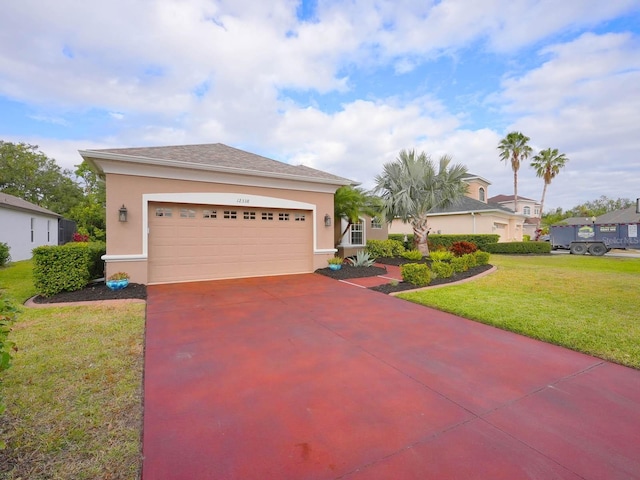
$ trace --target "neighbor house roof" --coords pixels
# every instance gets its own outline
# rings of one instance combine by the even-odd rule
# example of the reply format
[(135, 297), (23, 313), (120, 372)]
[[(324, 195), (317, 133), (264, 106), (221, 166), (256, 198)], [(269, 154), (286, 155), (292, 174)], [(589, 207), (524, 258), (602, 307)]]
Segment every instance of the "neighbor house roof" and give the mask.
[(476, 213), (485, 212), (497, 212), (510, 215), (511, 216), (518, 216), (523, 217), (523, 215), (517, 214), (512, 210), (497, 204), (487, 204), (478, 200), (465, 196), (453, 204), (445, 208), (435, 209), (428, 214), (433, 215), (459, 213), (464, 214), (472, 212)]
[[(489, 203), (504, 203), (512, 201), (514, 201), (515, 197), (514, 195), (495, 195), (497, 196), (490, 197), (488, 200)], [(537, 201), (526, 197), (520, 196), (518, 196), (518, 200), (523, 200), (538, 203)]]
[(219, 143), (213, 144), (185, 145), (172, 146), (86, 150), (79, 152), (86, 159), (94, 158), (163, 166), (187, 168), (222, 172), (304, 180), (339, 185), (356, 185), (357, 182), (309, 167), (301, 165), (292, 165), (238, 149)]
[(15, 196), (0, 192), (0, 207), (23, 211), (43, 214), (57, 217), (61, 217), (61, 215), (39, 206), (29, 202), (21, 198)]
[(640, 213), (636, 213), (636, 204), (627, 208), (621, 209), (606, 213), (596, 218), (596, 223), (640, 223)]
[(477, 179), (489, 185), (491, 185), (491, 182), (490, 182), (486, 179), (478, 175), (471, 173), (467, 173), (463, 175), (463, 177), (466, 181), (467, 180)]

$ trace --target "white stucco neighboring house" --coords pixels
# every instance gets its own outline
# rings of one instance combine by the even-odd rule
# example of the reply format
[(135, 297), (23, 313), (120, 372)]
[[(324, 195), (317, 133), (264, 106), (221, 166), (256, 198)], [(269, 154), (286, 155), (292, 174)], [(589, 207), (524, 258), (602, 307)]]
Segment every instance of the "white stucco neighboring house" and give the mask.
[(26, 260), (32, 258), (32, 250), (38, 246), (58, 244), (58, 220), (62, 217), (51, 211), (14, 196), (0, 192), (0, 242), (8, 244), (12, 261)]

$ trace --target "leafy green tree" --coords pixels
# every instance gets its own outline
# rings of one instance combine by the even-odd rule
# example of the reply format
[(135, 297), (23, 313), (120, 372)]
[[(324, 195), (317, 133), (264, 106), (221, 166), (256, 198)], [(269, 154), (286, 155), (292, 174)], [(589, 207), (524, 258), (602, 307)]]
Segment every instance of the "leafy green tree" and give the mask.
[(587, 217), (603, 215), (605, 213), (621, 209), (627, 208), (635, 204), (633, 200), (625, 198), (612, 199), (603, 195), (598, 198), (598, 199), (579, 205), (568, 211), (569, 216), (583, 216)]
[(526, 160), (532, 152), (531, 148), (528, 144), (530, 138), (519, 132), (514, 131), (507, 134), (505, 138), (501, 140), (498, 149), (500, 152), (500, 159), (506, 163), (510, 163), (514, 174), (514, 211), (518, 212), (518, 195), (517, 191), (518, 179), (518, 172), (522, 161)]
[(73, 207), (69, 213), (69, 218), (77, 222), (77, 232), (89, 236), (91, 240), (105, 241), (106, 237), (105, 231), (106, 225), (105, 211), (106, 201), (106, 195), (105, 182), (84, 160), (77, 168), (75, 172), (76, 176), (80, 179), (83, 186), (84, 194), (83, 198), (77, 205)]
[(551, 182), (559, 173), (569, 160), (564, 153), (559, 153), (557, 149), (548, 148), (534, 156), (531, 165), (536, 171), (536, 175), (544, 180), (544, 185), (541, 200), (540, 212), (543, 213), (544, 202), (548, 186)]
[(347, 220), (347, 225), (340, 235), (339, 244), (351, 226), (359, 221), (362, 215), (366, 215), (373, 217), (380, 215), (382, 210), (380, 199), (358, 187), (348, 186), (342, 186), (336, 192), (334, 198), (334, 218), (337, 220), (343, 218)]
[(62, 215), (66, 215), (82, 198), (82, 189), (72, 178), (70, 170), (62, 170), (53, 160), (38, 150), (38, 146), (21, 143), (16, 144), (9, 142), (0, 141), (0, 191), (18, 197)]
[(435, 164), (427, 154), (423, 152), (418, 154), (413, 150), (408, 151), (402, 150), (396, 160), (385, 164), (381, 175), (376, 176), (376, 187), (375, 192), (381, 194), (383, 205), (383, 211), (387, 221), (398, 219), (410, 223), (414, 232), (414, 241), (418, 249), (425, 255), (429, 255), (427, 239), (429, 231), (428, 222), (428, 215), (435, 209), (447, 207), (463, 197), (467, 191), (467, 185), (464, 181), (464, 176), (467, 172), (466, 167), (460, 164), (449, 166), (452, 160), (450, 156), (444, 154), (439, 160), (437, 170)]

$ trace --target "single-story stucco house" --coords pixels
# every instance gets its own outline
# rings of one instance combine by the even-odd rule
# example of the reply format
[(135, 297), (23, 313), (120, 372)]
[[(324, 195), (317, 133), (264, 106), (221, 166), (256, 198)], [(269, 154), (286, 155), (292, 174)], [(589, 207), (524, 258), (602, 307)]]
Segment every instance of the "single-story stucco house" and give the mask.
[(107, 235), (106, 276), (121, 271), (127, 272), (134, 283), (153, 284), (313, 272), (327, 266), (327, 259), (336, 254), (334, 232), (336, 221), (333, 217), (335, 192), (341, 186), (355, 184), (351, 180), (304, 166), (294, 166), (218, 143), (214, 144), (91, 150), (80, 151), (81, 156), (106, 178), (106, 229)]
[(0, 192), (0, 242), (9, 245), (12, 262), (30, 259), (34, 248), (46, 245), (58, 245), (59, 221), (61, 216), (56, 213), (15, 196)]
[[(428, 214), (428, 224), (431, 230), (430, 234), (498, 234), (501, 242), (514, 241), (522, 241), (526, 216), (515, 212), (511, 209), (496, 203), (489, 203), (488, 190), (490, 182), (480, 176), (468, 173), (465, 177), (468, 188), (466, 196), (451, 206), (434, 210)], [(410, 224), (395, 219), (389, 226), (389, 234), (412, 234), (413, 230)]]

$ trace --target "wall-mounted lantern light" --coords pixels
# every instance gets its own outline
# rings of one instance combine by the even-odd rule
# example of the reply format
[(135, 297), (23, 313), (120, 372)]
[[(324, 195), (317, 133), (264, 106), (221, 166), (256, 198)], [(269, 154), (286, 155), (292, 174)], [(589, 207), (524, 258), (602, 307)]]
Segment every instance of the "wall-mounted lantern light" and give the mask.
[(124, 204), (123, 204), (121, 208), (119, 210), (119, 221), (122, 222), (127, 222), (127, 216), (128, 212), (127, 209)]
[(324, 223), (326, 227), (330, 227), (332, 223), (331, 221), (331, 217), (329, 214), (325, 214), (324, 219)]

